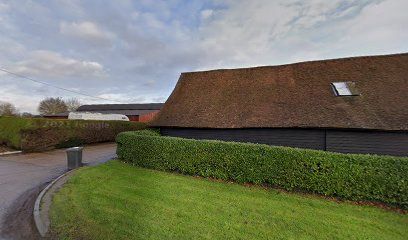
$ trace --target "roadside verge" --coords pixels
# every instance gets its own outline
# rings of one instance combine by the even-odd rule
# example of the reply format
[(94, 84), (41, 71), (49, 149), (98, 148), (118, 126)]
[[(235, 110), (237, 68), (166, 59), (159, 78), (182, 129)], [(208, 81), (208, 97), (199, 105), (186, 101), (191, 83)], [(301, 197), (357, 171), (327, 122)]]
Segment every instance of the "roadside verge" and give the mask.
[(34, 206), (33, 214), (35, 225), (39, 233), (43, 237), (45, 237), (49, 229), (50, 222), (49, 217), (49, 211), (52, 201), (52, 196), (54, 192), (58, 191), (69, 178), (77, 169), (73, 169), (63, 174), (57, 178), (49, 184), (41, 191), (36, 200)]
[(5, 156), (17, 154), (21, 154), (23, 152), (21, 151), (9, 151), (5, 152), (0, 152), (0, 156)]

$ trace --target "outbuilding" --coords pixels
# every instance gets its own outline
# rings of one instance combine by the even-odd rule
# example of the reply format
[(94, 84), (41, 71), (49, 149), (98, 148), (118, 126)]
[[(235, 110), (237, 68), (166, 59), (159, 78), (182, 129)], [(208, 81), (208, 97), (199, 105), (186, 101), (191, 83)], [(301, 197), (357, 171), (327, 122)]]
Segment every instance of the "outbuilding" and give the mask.
[[(126, 115), (130, 121), (143, 122), (148, 122), (153, 119), (163, 106), (163, 103), (149, 103), (145, 104), (100, 104), (82, 105), (75, 111), (78, 112), (101, 113), (104, 114), (119, 114)], [(68, 119), (69, 112), (64, 112), (64, 113), (44, 115), (43, 117), (47, 118), (56, 119)]]
[(119, 114), (126, 115), (129, 119), (131, 121), (143, 122), (147, 122), (153, 119), (163, 106), (163, 103), (149, 103), (145, 104), (113, 104), (83, 105), (78, 108), (76, 112), (89, 112), (107, 114)]
[(160, 128), (163, 135), (200, 139), (213, 139), (305, 148), (347, 153), (364, 153), (403, 156), (408, 156), (408, 53), (391, 55), (358, 57), (329, 60), (305, 62), (276, 66), (271, 66), (237, 69), (228, 69), (183, 73), (180, 78), (173, 92), (151, 125)]

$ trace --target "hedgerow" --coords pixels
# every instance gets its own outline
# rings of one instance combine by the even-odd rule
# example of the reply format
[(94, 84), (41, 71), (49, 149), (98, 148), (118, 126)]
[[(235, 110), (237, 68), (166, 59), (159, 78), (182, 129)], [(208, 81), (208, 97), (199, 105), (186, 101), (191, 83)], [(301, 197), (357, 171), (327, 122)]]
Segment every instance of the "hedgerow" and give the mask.
[(174, 171), (184, 174), (215, 178), (243, 183), (267, 184), (289, 190), (299, 190), (352, 200), (361, 200), (382, 202), (408, 209), (408, 158), (385, 156), (335, 153), (313, 150), (284, 147), (274, 147), (260, 144), (238, 143), (209, 140), (196, 140), (171, 137), (155, 136), (149, 134), (126, 132), (118, 135), (117, 139), (118, 147), (117, 152), (119, 159), (137, 166), (166, 171)]
[(130, 136), (137, 136), (141, 135), (146, 136), (161, 136), (159, 131), (155, 129), (145, 129), (136, 131), (131, 131), (123, 132)]
[(118, 121), (96, 121), (74, 120), (64, 120), (37, 118), (30, 118), (8, 117), (3, 117), (0, 117), (0, 143), (4, 143), (11, 147), (28, 152), (48, 150), (54, 148), (60, 148), (73, 146), (92, 143), (114, 141), (119, 132), (140, 130), (146, 128), (145, 123)]
[(0, 144), (3, 143), (7, 144), (10, 147), (17, 148), (15, 149), (20, 149), (21, 145), (21, 135), (20, 131), (23, 129), (27, 129), (31, 128), (37, 124), (34, 120), (30, 121), (26, 121), (28, 120), (24, 118), (10, 117), (0, 116)]

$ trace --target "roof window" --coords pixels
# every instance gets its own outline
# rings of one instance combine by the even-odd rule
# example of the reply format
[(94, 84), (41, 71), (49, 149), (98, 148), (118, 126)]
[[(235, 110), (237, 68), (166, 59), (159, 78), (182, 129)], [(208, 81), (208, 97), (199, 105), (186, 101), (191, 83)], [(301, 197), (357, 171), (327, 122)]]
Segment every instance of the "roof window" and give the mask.
[(360, 95), (356, 88), (355, 83), (355, 82), (348, 81), (346, 82), (333, 82), (332, 85), (334, 92), (336, 96), (356, 96)]

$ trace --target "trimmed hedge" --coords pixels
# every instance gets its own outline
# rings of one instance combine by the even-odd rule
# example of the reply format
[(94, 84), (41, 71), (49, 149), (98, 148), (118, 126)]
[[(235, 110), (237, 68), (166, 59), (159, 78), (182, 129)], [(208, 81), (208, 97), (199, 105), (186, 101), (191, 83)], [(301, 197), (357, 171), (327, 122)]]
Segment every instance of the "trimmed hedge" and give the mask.
[(1, 117), (0, 118), (0, 143), (4, 143), (10, 147), (28, 152), (41, 151), (57, 148), (62, 148), (92, 143), (114, 141), (119, 132), (140, 130), (146, 128), (145, 123), (118, 121), (96, 121), (74, 120), (62, 120), (38, 118)]
[(231, 180), (242, 183), (268, 184), (288, 190), (299, 190), (352, 200), (364, 200), (381, 202), (407, 209), (408, 205), (408, 158), (385, 156), (335, 153), (313, 150), (284, 147), (272, 147), (267, 145), (216, 141), (212, 140), (197, 140), (168, 137), (154, 136), (147, 134), (126, 132), (119, 134), (117, 138), (118, 147), (117, 153), (120, 160), (142, 167), (166, 171), (175, 171), (184, 174), (216, 178), (224, 180)]
[(123, 132), (130, 136), (140, 136), (138, 135), (147, 136), (161, 136), (159, 130), (153, 129), (146, 129), (142, 130), (134, 131)]
[(20, 131), (23, 129), (28, 129), (36, 125), (36, 123), (33, 118), (32, 121), (28, 121), (26, 118), (10, 117), (0, 116), (0, 144), (4, 143), (5, 144), (10, 147), (12, 147), (16, 149), (20, 149), (21, 143), (21, 135)]

